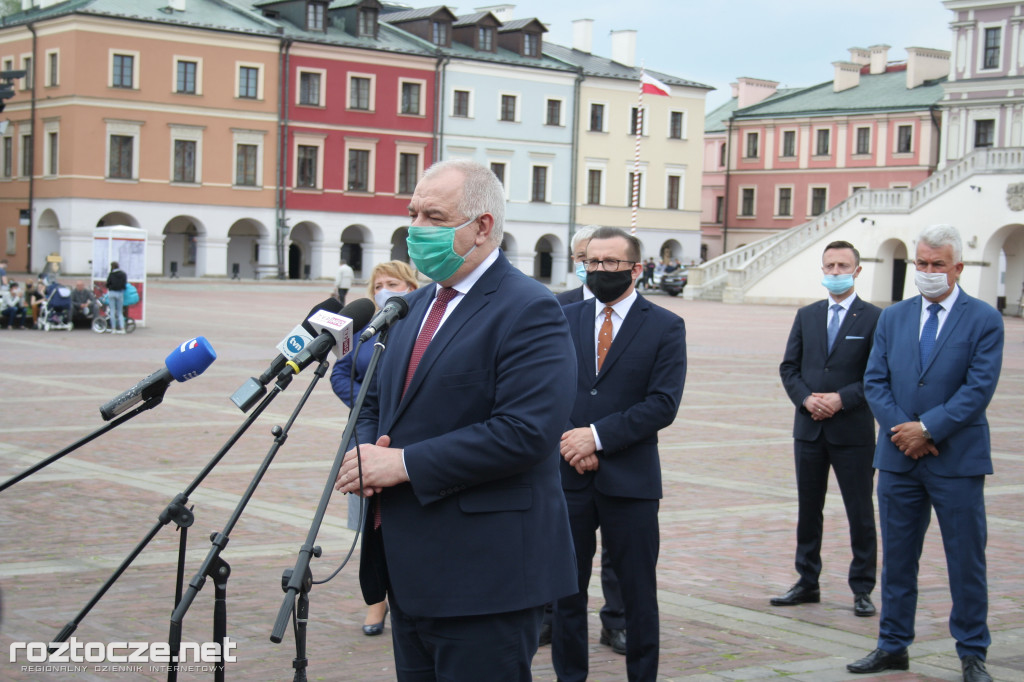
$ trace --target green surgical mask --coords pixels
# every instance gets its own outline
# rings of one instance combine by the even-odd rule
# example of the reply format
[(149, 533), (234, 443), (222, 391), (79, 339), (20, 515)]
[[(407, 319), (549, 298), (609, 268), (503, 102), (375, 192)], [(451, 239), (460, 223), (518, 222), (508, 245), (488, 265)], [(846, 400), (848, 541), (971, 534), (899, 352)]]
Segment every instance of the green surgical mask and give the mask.
[(418, 270), (435, 282), (442, 282), (451, 277), (462, 265), (475, 248), (476, 244), (464, 255), (460, 255), (454, 251), (455, 232), (474, 223), (479, 215), (456, 227), (434, 226), (408, 226), (407, 247), (410, 258)]

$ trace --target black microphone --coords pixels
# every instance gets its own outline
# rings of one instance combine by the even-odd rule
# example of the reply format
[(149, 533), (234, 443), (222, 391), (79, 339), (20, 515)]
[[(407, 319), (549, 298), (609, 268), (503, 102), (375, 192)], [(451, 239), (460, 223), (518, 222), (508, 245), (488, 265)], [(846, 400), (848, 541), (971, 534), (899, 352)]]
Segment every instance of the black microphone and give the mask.
[(172, 380), (183, 382), (202, 374), (217, 357), (215, 352), (205, 337), (197, 337), (183, 343), (169, 354), (165, 360), (165, 367), (147, 377), (134, 386), (99, 408), (104, 421), (108, 421), (143, 401), (161, 397)]
[(285, 363), (285, 368), (279, 373), (279, 379), (299, 373), (312, 362), (322, 360), (330, 350), (334, 349), (339, 358), (353, 351), (352, 337), (354, 329), (360, 329), (369, 322), (375, 311), (375, 305), (368, 299), (362, 298), (354, 301), (343, 308), (337, 316), (320, 310), (309, 319), (314, 328), (320, 327), (322, 331), (304, 350)]
[(408, 311), (408, 304), (402, 296), (393, 296), (388, 299), (383, 307), (376, 314), (371, 320), (369, 324), (359, 337), (359, 342), (364, 342), (383, 329), (388, 328), (397, 321), (405, 317)]
[(335, 298), (331, 297), (313, 307), (305, 317), (276, 347), (281, 351), (271, 362), (268, 368), (257, 378), (251, 376), (231, 397), (232, 402), (245, 413), (266, 394), (265, 386), (273, 380), (285, 367), (286, 363), (303, 350), (318, 335), (318, 331), (311, 325), (308, 319), (321, 310), (337, 314), (342, 308), (342, 304)]

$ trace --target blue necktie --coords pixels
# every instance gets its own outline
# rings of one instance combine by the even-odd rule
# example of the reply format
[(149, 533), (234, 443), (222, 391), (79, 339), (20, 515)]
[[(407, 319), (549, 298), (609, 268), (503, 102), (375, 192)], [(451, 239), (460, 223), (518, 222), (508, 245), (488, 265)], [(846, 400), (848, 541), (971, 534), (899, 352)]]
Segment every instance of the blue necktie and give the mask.
[(832, 315), (827, 328), (828, 351), (831, 352), (839, 330), (840, 324), (839, 314), (842, 308), (840, 304), (836, 303), (831, 306)]
[(942, 306), (936, 302), (928, 306), (929, 315), (922, 329), (920, 340), (920, 355), (922, 368), (924, 367), (935, 344), (938, 327), (938, 313)]

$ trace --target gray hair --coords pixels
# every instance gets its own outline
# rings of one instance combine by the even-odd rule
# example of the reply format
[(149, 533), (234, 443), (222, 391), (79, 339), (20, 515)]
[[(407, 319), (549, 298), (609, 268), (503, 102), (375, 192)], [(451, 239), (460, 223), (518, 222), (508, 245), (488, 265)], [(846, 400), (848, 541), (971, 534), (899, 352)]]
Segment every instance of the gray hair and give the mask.
[(937, 249), (947, 245), (952, 247), (954, 264), (962, 261), (962, 240), (959, 232), (954, 226), (946, 224), (936, 224), (928, 227), (923, 230), (919, 236), (919, 242), (922, 242), (932, 248)]
[(571, 250), (574, 254), (577, 249), (577, 246), (583, 241), (588, 241), (592, 238), (593, 234), (600, 226), (594, 225), (587, 225), (577, 230), (573, 235), (571, 241)]
[(493, 215), (494, 223), (490, 237), (492, 244), (496, 247), (500, 246), (502, 240), (505, 209), (505, 193), (501, 182), (490, 169), (473, 160), (465, 159), (451, 159), (434, 163), (423, 173), (423, 179), (428, 179), (448, 170), (456, 170), (464, 176), (461, 199), (456, 209), (468, 220), (486, 213)]

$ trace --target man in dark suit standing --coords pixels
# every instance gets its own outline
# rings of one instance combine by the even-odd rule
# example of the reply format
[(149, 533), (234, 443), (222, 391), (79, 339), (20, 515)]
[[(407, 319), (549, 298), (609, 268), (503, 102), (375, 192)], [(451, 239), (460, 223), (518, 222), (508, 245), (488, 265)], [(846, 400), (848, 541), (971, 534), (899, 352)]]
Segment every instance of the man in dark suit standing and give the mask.
[(419, 270), (437, 283), (407, 295), (409, 314), (393, 327), (358, 421), (362, 482), (355, 448), (347, 453), (338, 477), (337, 490), (371, 496), (372, 512), (366, 516), (359, 579), (367, 604), (389, 599), (398, 680), (529, 680), (545, 603), (576, 591), (576, 572), (565, 500), (560, 490), (558, 444), (572, 405), (572, 384), (551, 377), (574, 380), (576, 367), (565, 317), (548, 289), (515, 269), (499, 250), (505, 202), (503, 187), (490, 170), (472, 161), (455, 160), (436, 163), (421, 179), (410, 202), (409, 255)]
[(854, 614), (867, 617), (877, 613), (870, 596), (876, 582), (877, 544), (872, 494), (874, 471), (871, 463), (875, 444), (874, 420), (864, 397), (863, 378), (880, 309), (860, 299), (854, 291), (855, 280), (861, 271), (859, 253), (849, 242), (838, 241), (827, 244), (822, 257), (823, 284), (830, 292), (829, 298), (798, 310), (779, 371), (784, 386), (796, 409), (793, 434), (798, 498), (797, 540), (795, 566), (800, 579), (784, 595), (770, 599), (775, 607), (820, 602), (819, 584), (824, 507), (829, 480), (829, 469), (833, 469), (840, 488), (848, 520), (853, 558), (849, 567), (848, 584), (854, 595)]
[(562, 436), (562, 485), (568, 506), (578, 570), (578, 593), (557, 601), (552, 638), (552, 661), (560, 682), (580, 682), (588, 677), (587, 595), (598, 527), (619, 583), (625, 608), (627, 677), (631, 682), (657, 679), (659, 636), (656, 569), (659, 547), (658, 510), (662, 489), (657, 432), (674, 421), (682, 394), (686, 368), (685, 329), (682, 318), (649, 302), (635, 292), (635, 282), (642, 272), (639, 240), (617, 228), (598, 228), (587, 245), (587, 284), (596, 299), (567, 306), (564, 310), (575, 345), (577, 365), (577, 391), (568, 428)]
[(887, 308), (880, 317), (865, 376), (865, 394), (880, 428), (873, 465), (880, 471), (877, 489), (883, 549), (882, 606), (877, 649), (846, 668), (853, 673), (874, 673), (889, 669), (908, 670), (908, 646), (914, 641), (919, 558), (933, 507), (941, 530), (953, 605), (948, 623), (961, 661), (964, 682), (992, 682), (984, 663), (991, 640), (987, 622), (988, 598), (985, 553), (987, 530), (984, 495), (985, 476), (993, 473), (986, 408), (993, 396), (1000, 375), (1004, 334), (1002, 317), (994, 308), (962, 291), (956, 283), (964, 267), (960, 233), (948, 224), (925, 228), (917, 242), (915, 282), (921, 294)]
[[(621, 655), (626, 655), (625, 613), (617, 578), (611, 565), (609, 555), (606, 548), (602, 545), (601, 560), (601, 576), (602, 591), (605, 601), (599, 613), (602, 624), (599, 642)], [(574, 233), (571, 244), (575, 273), (581, 282), (581, 286), (558, 293), (555, 298), (563, 306), (594, 298), (594, 294), (586, 285), (586, 272), (585, 265), (587, 245), (598, 226), (589, 225), (579, 229)], [(546, 610), (540, 641), (541, 645), (549, 644), (551, 640), (551, 612)]]

